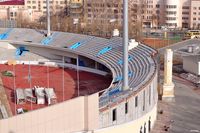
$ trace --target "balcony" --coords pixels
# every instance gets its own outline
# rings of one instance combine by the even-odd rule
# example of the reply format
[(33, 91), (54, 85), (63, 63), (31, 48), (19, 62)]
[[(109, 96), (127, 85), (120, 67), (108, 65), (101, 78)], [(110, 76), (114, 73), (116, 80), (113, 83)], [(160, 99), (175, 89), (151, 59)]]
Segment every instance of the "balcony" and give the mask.
[(70, 8), (81, 8), (83, 6), (82, 3), (71, 3), (70, 6)]

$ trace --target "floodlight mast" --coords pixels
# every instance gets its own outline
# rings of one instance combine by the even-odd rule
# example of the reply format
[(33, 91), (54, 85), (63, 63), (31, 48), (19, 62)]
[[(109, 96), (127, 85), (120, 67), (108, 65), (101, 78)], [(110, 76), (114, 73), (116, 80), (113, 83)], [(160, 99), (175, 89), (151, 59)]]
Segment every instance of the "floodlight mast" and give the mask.
[(122, 87), (123, 91), (124, 91), (129, 89), (128, 80), (128, 43), (129, 39), (128, 34), (128, 0), (123, 0), (123, 89)]
[(51, 35), (50, 26), (50, 13), (49, 0), (46, 0), (46, 8), (47, 6), (46, 10), (47, 8), (46, 12), (47, 14), (46, 13), (47, 17), (47, 36), (50, 36)]

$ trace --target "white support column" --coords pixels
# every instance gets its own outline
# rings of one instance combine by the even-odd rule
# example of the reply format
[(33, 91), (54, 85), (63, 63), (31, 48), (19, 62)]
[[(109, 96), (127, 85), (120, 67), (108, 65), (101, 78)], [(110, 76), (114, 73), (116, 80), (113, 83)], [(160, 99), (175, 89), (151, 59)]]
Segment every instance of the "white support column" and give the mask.
[(170, 101), (173, 100), (174, 96), (174, 83), (172, 81), (172, 74), (173, 58), (173, 51), (170, 49), (166, 49), (166, 51), (164, 57), (165, 58), (164, 61), (164, 76), (163, 91), (162, 99), (165, 100), (169, 101), (170, 99)]

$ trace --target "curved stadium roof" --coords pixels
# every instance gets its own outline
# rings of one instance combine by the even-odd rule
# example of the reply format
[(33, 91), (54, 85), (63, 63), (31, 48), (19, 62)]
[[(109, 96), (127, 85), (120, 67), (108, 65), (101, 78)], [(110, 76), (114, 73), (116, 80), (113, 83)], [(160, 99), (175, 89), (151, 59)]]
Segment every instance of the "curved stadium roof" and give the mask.
[[(105, 107), (108, 103), (110, 99), (115, 100), (115, 101), (119, 99), (115, 98), (116, 99), (109, 98), (109, 99), (105, 96), (109, 95), (109, 97), (114, 97), (118, 96), (123, 97), (127, 97), (130, 93), (120, 91), (122, 86), (122, 69), (123, 63), (122, 58), (123, 54), (122, 52), (123, 48), (122, 39), (121, 37), (114, 37), (110, 39), (106, 39), (92, 36), (76, 34), (71, 33), (61, 32), (52, 31), (52, 35), (49, 37), (45, 37), (44, 34), (45, 31), (30, 29), (19, 29), (0, 29), (0, 36), (4, 36), (0, 40), (7, 41), (13, 44), (18, 43), (18, 44), (40, 46), (60, 49), (72, 52), (88, 57), (97, 61), (105, 65), (112, 71), (113, 77), (112, 84), (109, 89), (108, 87), (100, 99), (100, 108)], [(133, 49), (129, 51), (129, 87), (133, 89), (127, 91), (132, 91), (134, 92), (141, 88), (145, 86), (146, 83), (150, 81), (156, 70), (156, 63), (152, 56), (153, 54), (157, 52), (156, 50), (143, 44), (139, 44), (138, 46)]]

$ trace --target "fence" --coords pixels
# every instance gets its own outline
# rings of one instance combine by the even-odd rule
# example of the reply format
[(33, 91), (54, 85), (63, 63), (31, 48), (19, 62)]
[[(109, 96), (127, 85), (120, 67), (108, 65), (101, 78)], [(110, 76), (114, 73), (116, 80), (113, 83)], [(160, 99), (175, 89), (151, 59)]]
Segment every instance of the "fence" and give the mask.
[(0, 20), (0, 28), (16, 28), (17, 26), (17, 22), (14, 20)]

